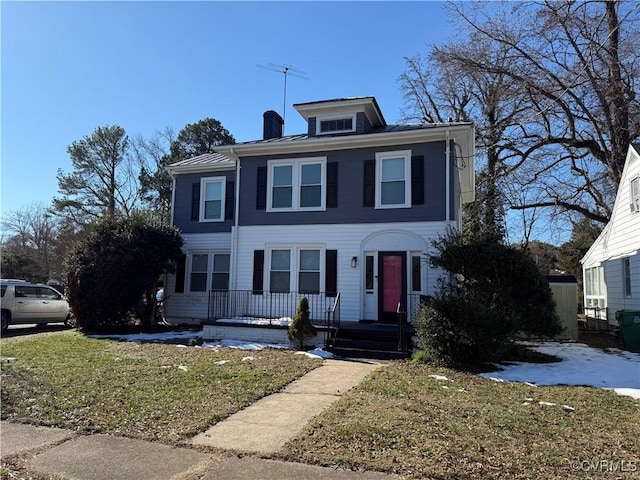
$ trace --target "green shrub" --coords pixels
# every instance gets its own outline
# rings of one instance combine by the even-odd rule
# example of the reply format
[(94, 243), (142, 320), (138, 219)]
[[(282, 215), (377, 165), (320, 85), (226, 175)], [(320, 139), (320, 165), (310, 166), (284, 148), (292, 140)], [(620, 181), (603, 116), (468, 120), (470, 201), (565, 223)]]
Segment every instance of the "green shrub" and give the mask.
[(310, 321), (309, 306), (307, 298), (305, 297), (300, 300), (296, 313), (288, 330), (288, 339), (300, 350), (304, 350), (304, 343), (306, 339), (313, 337), (317, 335), (317, 330)]
[(69, 299), (78, 327), (84, 330), (102, 331), (119, 329), (135, 321), (136, 310), (143, 324), (150, 325), (154, 308), (140, 308), (143, 297), (154, 303), (156, 284), (160, 275), (173, 270), (175, 262), (181, 255), (182, 240), (177, 230), (140, 215), (130, 218), (107, 218), (96, 224), (88, 234), (72, 250), (67, 262), (67, 284)]
[(420, 306), (414, 321), (419, 347), (425, 352), (424, 356), (426, 360), (435, 364), (465, 368), (473, 368), (497, 361), (510, 349), (513, 340), (514, 328), (514, 316), (511, 312), (495, 310), (480, 302), (442, 292), (428, 303)]

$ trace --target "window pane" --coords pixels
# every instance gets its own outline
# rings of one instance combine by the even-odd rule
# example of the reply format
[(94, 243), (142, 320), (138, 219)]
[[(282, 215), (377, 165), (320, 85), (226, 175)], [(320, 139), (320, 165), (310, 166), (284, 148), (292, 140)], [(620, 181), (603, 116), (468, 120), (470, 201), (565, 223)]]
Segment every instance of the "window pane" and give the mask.
[(277, 166), (273, 168), (273, 172), (274, 176), (273, 181), (273, 186), (292, 186), (292, 165), (286, 166)]
[(382, 181), (404, 180), (405, 176), (404, 172), (405, 162), (404, 158), (398, 158), (396, 159), (386, 159), (382, 161)]
[(206, 291), (206, 287), (207, 275), (206, 273), (191, 273), (191, 292), (202, 292)]
[(290, 250), (273, 250), (271, 254), (271, 270), (289, 271), (290, 267)]
[(192, 272), (206, 272), (208, 265), (208, 254), (194, 254), (192, 257)]
[(277, 187), (273, 189), (272, 208), (290, 208), (292, 205), (292, 187)]
[(320, 250), (300, 250), (300, 271), (320, 271)]
[(421, 260), (419, 256), (412, 256), (412, 290), (418, 292), (422, 290), (421, 285)]
[(228, 272), (224, 273), (212, 273), (212, 290), (228, 290), (229, 282), (229, 273)]
[(272, 271), (270, 275), (270, 290), (273, 292), (283, 292), (288, 293), (290, 290), (290, 275), (288, 271), (284, 272)]
[(213, 271), (216, 272), (229, 272), (230, 260), (230, 254), (217, 254), (214, 256), (214, 260)]
[(211, 182), (205, 184), (205, 201), (212, 200), (221, 200), (221, 192), (222, 184), (219, 182)]
[(381, 188), (381, 205), (405, 204), (405, 181), (399, 181), (397, 182), (390, 182), (382, 183)]
[(301, 188), (300, 203), (300, 207), (317, 207), (321, 206), (321, 186), (302, 186)]
[(319, 293), (320, 285), (320, 276), (319, 272), (302, 272), (302, 270), (299, 274), (299, 280), (298, 291), (301, 293)]
[(365, 269), (365, 288), (368, 290), (373, 290), (374, 286), (374, 256), (367, 255), (365, 262), (366, 262)]
[(317, 185), (321, 184), (321, 164), (306, 164), (301, 166), (302, 172), (302, 185)]
[(221, 218), (221, 201), (216, 200), (214, 201), (205, 201), (205, 208), (204, 219), (217, 219)]

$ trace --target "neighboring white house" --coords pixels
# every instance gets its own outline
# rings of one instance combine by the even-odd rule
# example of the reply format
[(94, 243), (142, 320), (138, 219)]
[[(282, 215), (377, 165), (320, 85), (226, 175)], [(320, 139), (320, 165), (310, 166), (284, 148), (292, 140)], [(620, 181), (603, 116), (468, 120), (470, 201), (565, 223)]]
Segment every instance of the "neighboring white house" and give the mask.
[(616, 311), (624, 309), (640, 309), (640, 144), (636, 143), (629, 147), (611, 218), (608, 223), (581, 261), (583, 267), (585, 310), (588, 317), (606, 320), (609, 325), (618, 325), (615, 315)]

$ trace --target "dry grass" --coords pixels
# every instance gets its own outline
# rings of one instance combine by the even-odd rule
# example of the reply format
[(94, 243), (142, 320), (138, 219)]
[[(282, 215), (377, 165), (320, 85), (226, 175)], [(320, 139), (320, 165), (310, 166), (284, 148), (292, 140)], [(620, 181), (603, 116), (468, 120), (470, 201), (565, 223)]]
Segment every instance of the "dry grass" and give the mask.
[[(320, 361), (286, 351), (266, 350), (251, 353), (229, 349), (179, 348), (175, 345), (147, 344), (92, 339), (75, 332), (69, 331), (38, 338), (2, 343), (2, 355), (17, 359), (2, 366), (2, 419), (66, 428), (85, 433), (100, 432), (176, 444), (200, 432), (260, 398), (276, 391), (319, 365)], [(253, 360), (242, 359), (253, 355)], [(228, 361), (222, 365), (215, 362)]]
[[(358, 387), (313, 421), (302, 435), (287, 444), (281, 456), (293, 461), (361, 470), (373, 470), (399, 474), (409, 478), (460, 479), (510, 478), (522, 479), (545, 478), (638, 478), (640, 474), (640, 402), (603, 390), (579, 387), (533, 387), (517, 383), (499, 383), (467, 373), (406, 362), (398, 362), (376, 372)], [(618, 461), (616, 473), (606, 471), (608, 461)], [(436, 380), (429, 375), (445, 375), (449, 381)], [(551, 406), (539, 405), (540, 401), (555, 403)], [(577, 469), (574, 461), (602, 463), (581, 463)], [(564, 409), (562, 405), (569, 405), (574, 411)]]

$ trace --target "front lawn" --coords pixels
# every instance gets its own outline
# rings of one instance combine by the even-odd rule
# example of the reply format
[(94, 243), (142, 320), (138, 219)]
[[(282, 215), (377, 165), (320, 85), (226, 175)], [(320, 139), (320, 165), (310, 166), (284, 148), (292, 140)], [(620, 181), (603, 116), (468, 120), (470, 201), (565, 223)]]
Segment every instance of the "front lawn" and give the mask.
[(499, 382), (452, 370), (403, 362), (398, 362), (377, 371), (313, 421), (301, 435), (287, 444), (279, 457), (294, 461), (346, 468), (389, 472), (412, 478), (459, 479), (514, 478), (521, 479), (544, 478), (638, 478), (640, 474), (640, 401), (617, 395), (610, 391), (584, 387), (536, 387), (521, 383)]
[(277, 391), (290, 382), (320, 365), (320, 361), (288, 351), (266, 350), (251, 352), (228, 349), (215, 350), (208, 348), (180, 348), (176, 345), (132, 343), (89, 338), (76, 332), (69, 331), (36, 338), (2, 341), (2, 356), (16, 358), (2, 364), (2, 418), (77, 430), (85, 433), (100, 432), (168, 443), (178, 443), (200, 432), (260, 398)]

